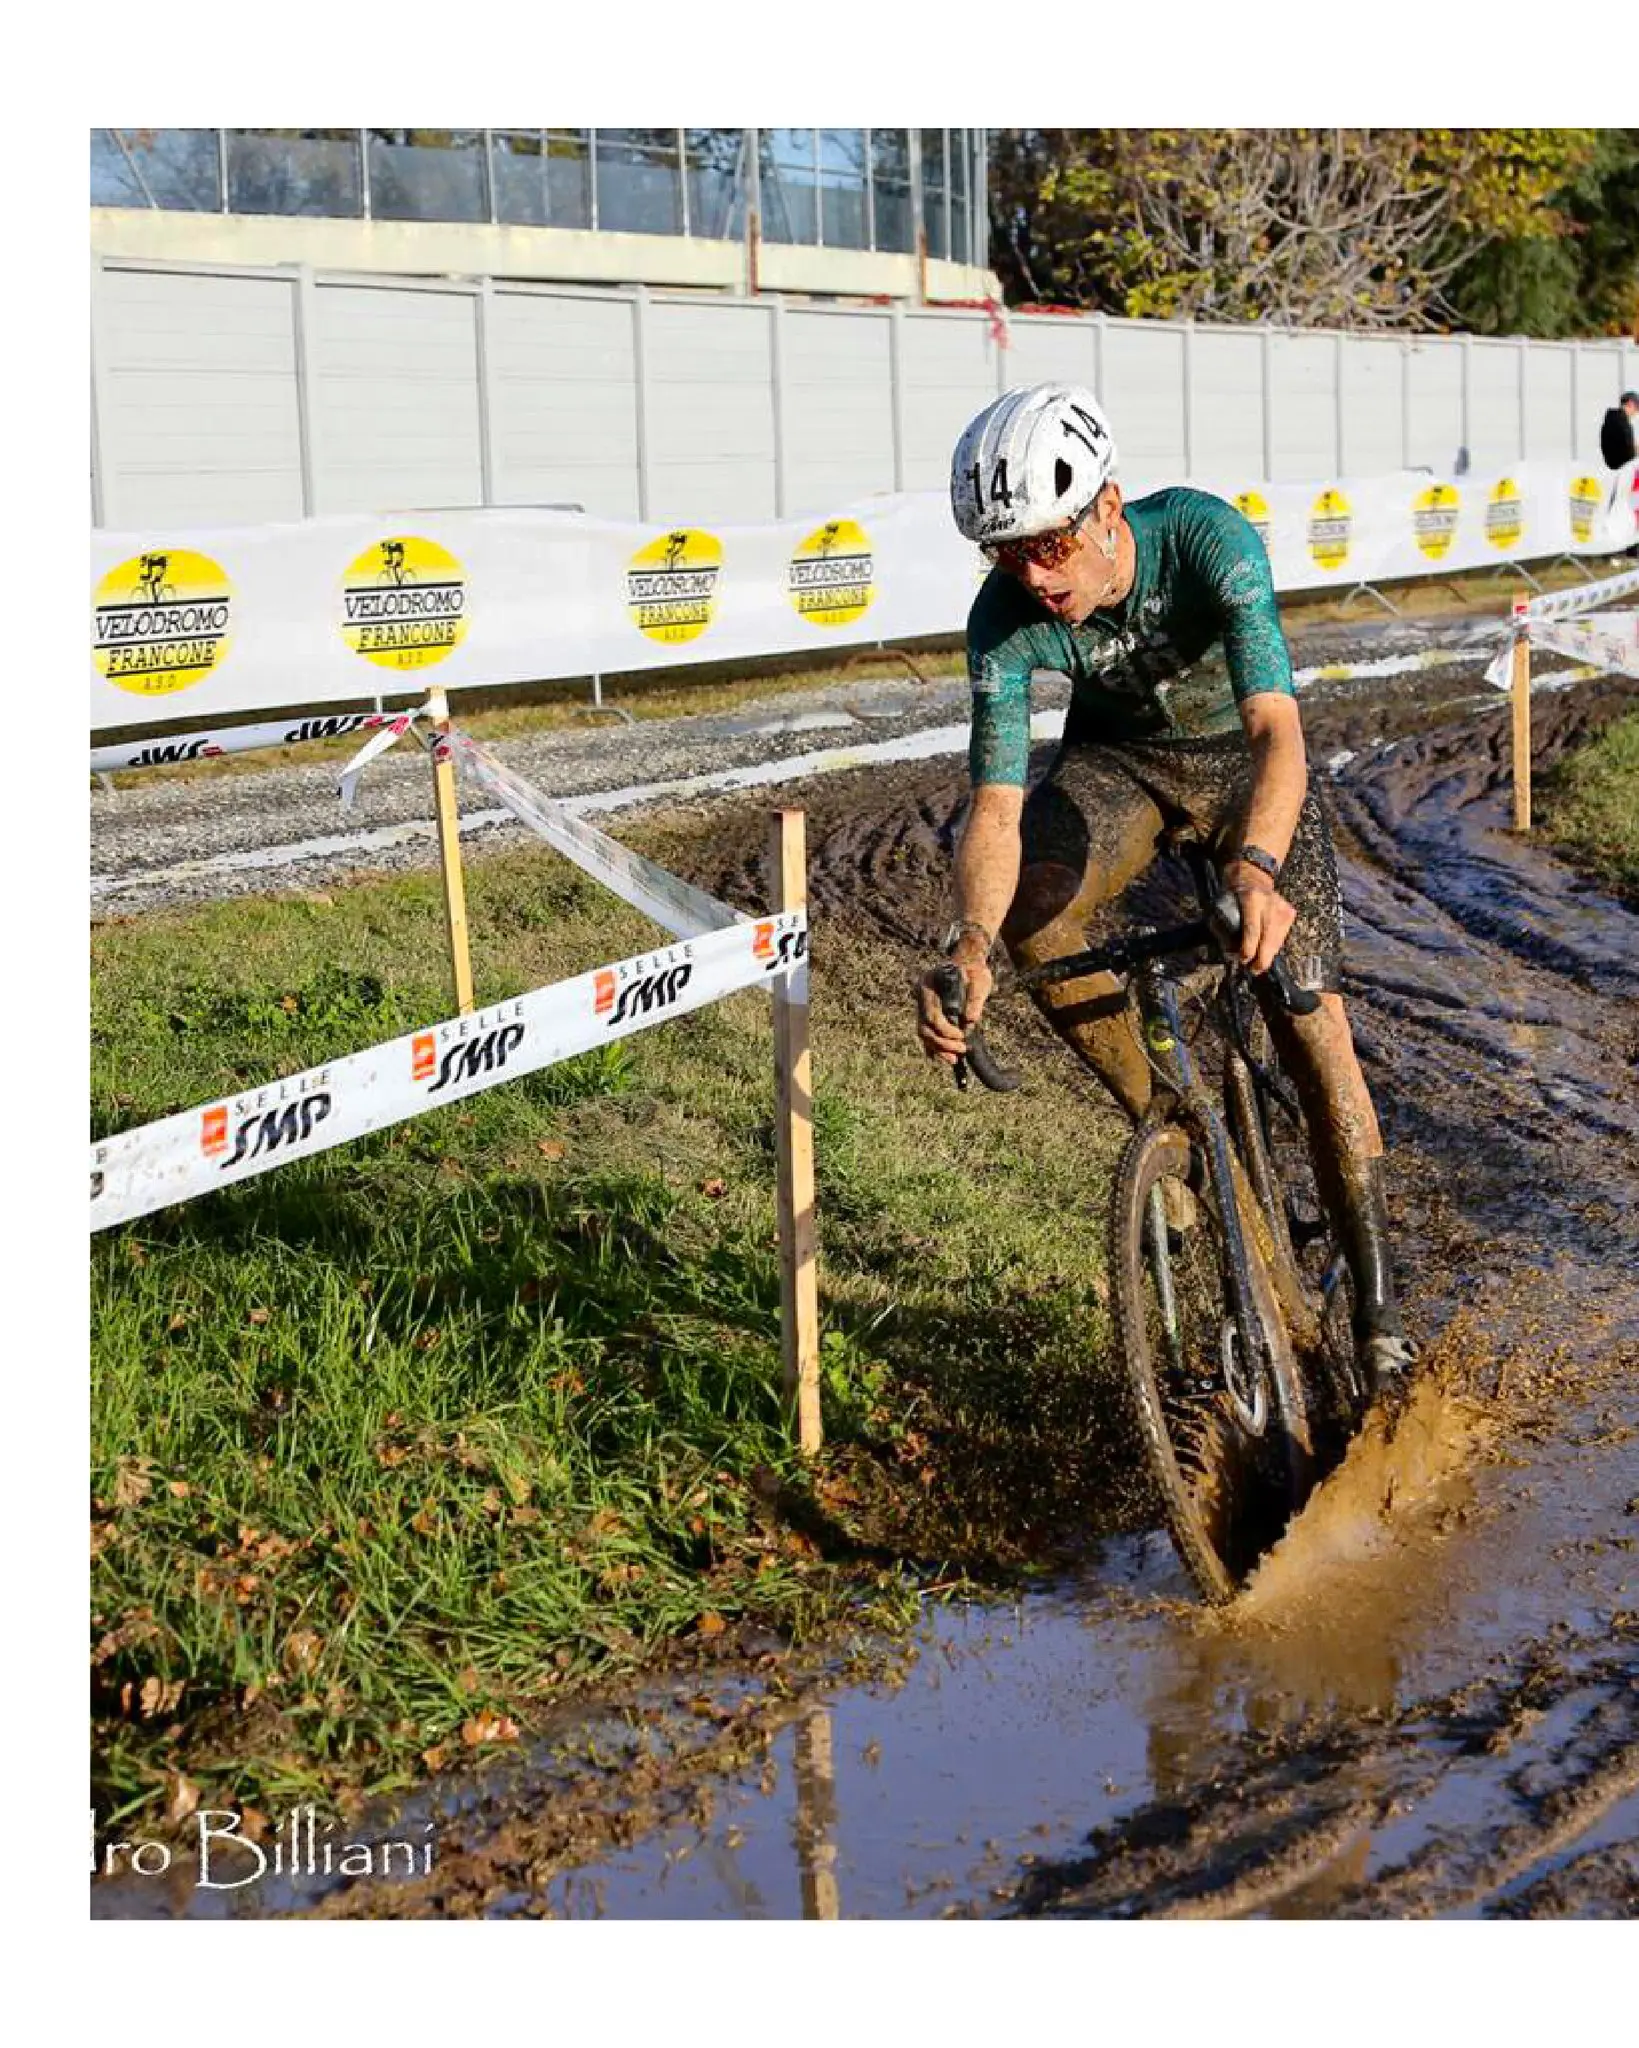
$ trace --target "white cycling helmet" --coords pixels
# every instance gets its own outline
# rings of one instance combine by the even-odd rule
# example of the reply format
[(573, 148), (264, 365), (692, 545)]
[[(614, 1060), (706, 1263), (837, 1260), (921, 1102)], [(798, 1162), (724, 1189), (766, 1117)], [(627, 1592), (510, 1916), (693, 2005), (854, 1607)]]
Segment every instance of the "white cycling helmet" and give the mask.
[(1047, 384), (1007, 391), (979, 414), (963, 432), (953, 456), (950, 485), (953, 518), (964, 537), (981, 545), (1025, 538), (1066, 524), (1083, 512), (1117, 470), (1117, 449), (1107, 420), (1094, 392), (1083, 386)]

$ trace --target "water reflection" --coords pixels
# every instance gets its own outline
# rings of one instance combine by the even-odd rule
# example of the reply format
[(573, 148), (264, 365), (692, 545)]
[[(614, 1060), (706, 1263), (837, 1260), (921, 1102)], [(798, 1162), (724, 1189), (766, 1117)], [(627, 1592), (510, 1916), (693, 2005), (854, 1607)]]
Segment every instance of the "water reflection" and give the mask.
[(822, 1705), (810, 1708), (795, 1730), (794, 1751), (797, 1799), (794, 1829), (804, 1919), (836, 1919), (841, 1917), (837, 1864), (837, 1818), (831, 1714)]

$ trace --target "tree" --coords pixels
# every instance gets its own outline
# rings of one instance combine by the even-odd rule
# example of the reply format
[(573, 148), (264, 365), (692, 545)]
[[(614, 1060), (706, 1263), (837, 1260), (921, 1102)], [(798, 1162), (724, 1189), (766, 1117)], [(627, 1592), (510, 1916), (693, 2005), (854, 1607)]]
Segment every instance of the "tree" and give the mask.
[(1600, 139), (1594, 130), (1199, 129), (1175, 130), (998, 131), (994, 148), (994, 256), (1012, 297), (1097, 306), (1122, 313), (1364, 327), (1437, 328), (1453, 318), (1445, 290), (1492, 240), (1544, 245), (1567, 228), (1552, 199), (1591, 165)]

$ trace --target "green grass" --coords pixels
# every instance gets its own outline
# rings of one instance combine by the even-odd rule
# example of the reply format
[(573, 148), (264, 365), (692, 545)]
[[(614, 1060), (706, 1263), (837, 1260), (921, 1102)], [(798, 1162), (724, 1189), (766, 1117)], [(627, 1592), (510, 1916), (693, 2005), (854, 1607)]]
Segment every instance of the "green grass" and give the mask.
[(1540, 782), (1536, 824), (1540, 836), (1628, 900), (1639, 905), (1639, 712), (1617, 719), (1598, 737), (1573, 752)]
[[(99, 1815), (157, 1808), (177, 1770), (220, 1802), (391, 1788), (459, 1756), (477, 1714), (529, 1719), (578, 1685), (744, 1619), (802, 1638), (842, 1622), (893, 1627), (915, 1612), (917, 1581), (1016, 1573), (1115, 1518), (1101, 1380), (1103, 1199), (1118, 1127), (1031, 1026), (1016, 1037), (1032, 1086), (1006, 1102), (960, 1098), (918, 1055), (908, 1020), (908, 961), (820, 924), (815, 939), (815, 1049), (827, 1452), (812, 1469), (794, 1458), (780, 1406), (769, 1007), (754, 993), (361, 1141), (92, 1239), (93, 1782)], [(92, 1126), (106, 1134), (379, 1040), (444, 1014), (441, 910), (431, 875), (100, 926), (94, 940)], [(488, 1001), (644, 948), (655, 930), (541, 848), (475, 862), (468, 875), (477, 990)]]

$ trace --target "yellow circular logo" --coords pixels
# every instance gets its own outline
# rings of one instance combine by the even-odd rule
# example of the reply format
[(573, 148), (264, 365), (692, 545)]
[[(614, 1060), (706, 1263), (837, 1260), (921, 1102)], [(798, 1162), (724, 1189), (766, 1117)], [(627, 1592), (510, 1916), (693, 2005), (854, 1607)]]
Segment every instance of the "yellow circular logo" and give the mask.
[(1235, 496), (1232, 500), (1233, 505), (1252, 525), (1268, 554), (1271, 546), (1271, 522), (1269, 508), (1262, 496), (1254, 490), (1248, 490)]
[(381, 668), (399, 671), (427, 667), (446, 659), (466, 635), (467, 588), (462, 564), (438, 543), (414, 536), (397, 536), (377, 540), (348, 566), (343, 579), (341, 631), (350, 649)]
[(1460, 493), (1455, 486), (1444, 482), (1434, 482), (1420, 492), (1413, 501), (1413, 525), (1417, 548), (1429, 559), (1440, 560), (1449, 552), (1455, 540), (1460, 510)]
[(1352, 529), (1352, 506), (1343, 492), (1335, 487), (1329, 487), (1320, 493), (1312, 506), (1308, 521), (1307, 536), (1309, 551), (1318, 566), (1329, 571), (1342, 567), (1348, 559)]
[(144, 697), (183, 690), (205, 679), (225, 660), (230, 646), (232, 586), (223, 568), (210, 558), (187, 549), (149, 551), (117, 565), (103, 577), (94, 594), (94, 661), (100, 673), (119, 688)]
[(1604, 493), (1600, 481), (1593, 476), (1583, 475), (1572, 479), (1569, 496), (1569, 512), (1573, 539), (1581, 544), (1592, 540), (1598, 515), (1603, 503)]
[(1525, 526), (1525, 510), (1518, 485), (1513, 479), (1505, 477), (1499, 480), (1492, 491), (1486, 514), (1486, 535), (1489, 543), (1500, 551), (1512, 549), (1522, 537)]
[(874, 599), (874, 563), (869, 537), (856, 521), (844, 519), (827, 523), (801, 541), (791, 557), (788, 572), (788, 594), (799, 615), (819, 627), (839, 627), (860, 618)]
[(715, 535), (681, 527), (659, 536), (631, 558), (626, 573), (627, 610), (635, 626), (650, 639), (666, 645), (690, 641), (705, 633), (715, 615), (723, 558), (722, 543)]

